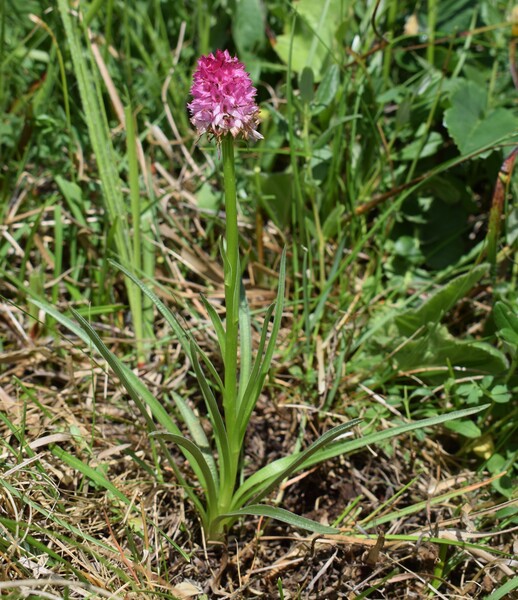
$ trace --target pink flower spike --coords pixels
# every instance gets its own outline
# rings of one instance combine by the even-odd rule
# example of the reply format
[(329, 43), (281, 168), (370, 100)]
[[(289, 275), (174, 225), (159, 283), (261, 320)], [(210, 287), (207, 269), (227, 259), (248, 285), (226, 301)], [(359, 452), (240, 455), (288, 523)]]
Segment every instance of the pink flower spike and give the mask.
[(191, 114), (191, 122), (196, 128), (199, 135), (206, 133), (211, 137), (216, 137), (217, 142), (221, 142), (221, 137), (229, 133), (235, 138), (241, 134), (244, 139), (257, 140), (264, 138), (256, 129), (259, 123), (259, 109), (255, 101), (257, 91), (253, 86), (249, 75), (245, 70), (244, 65), (235, 57), (231, 57), (228, 50), (217, 50), (215, 56), (211, 54), (199, 58), (197, 68), (194, 74), (191, 92), (193, 99), (187, 106)]

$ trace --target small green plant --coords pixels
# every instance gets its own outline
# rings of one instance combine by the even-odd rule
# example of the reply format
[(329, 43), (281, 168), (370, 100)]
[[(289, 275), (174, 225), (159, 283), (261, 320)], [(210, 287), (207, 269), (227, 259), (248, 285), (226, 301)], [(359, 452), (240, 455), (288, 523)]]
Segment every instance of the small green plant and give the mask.
[[(202, 299), (216, 334), (223, 363), (223, 377), (189, 331), (182, 327), (177, 319), (148, 287), (134, 275), (129, 265), (112, 262), (156, 307), (173, 329), (193, 367), (212, 427), (213, 440), (207, 436), (199, 418), (183, 398), (173, 392), (175, 404), (191, 437), (184, 436), (176, 423), (135, 374), (108, 349), (85, 318), (73, 311), (82, 329), (51, 307), (40, 302), (34, 302), (78, 334), (82, 339), (93, 344), (114, 370), (146, 420), (152, 440), (156, 440), (169, 461), (178, 481), (198, 511), (207, 539), (221, 539), (228, 528), (242, 515), (257, 515), (272, 518), (319, 533), (335, 533), (336, 529), (261, 502), (285, 479), (299, 471), (345, 452), (352, 451), (408, 431), (433, 425), (480, 411), (484, 407), (477, 407), (408, 424), (353, 440), (345, 439), (344, 434), (360, 423), (360, 418), (333, 427), (306, 448), (267, 465), (246, 479), (242, 478), (242, 451), (249, 422), (268, 375), (282, 319), (285, 292), (286, 252), (281, 255), (277, 300), (266, 312), (255, 357), (252, 344), (251, 316), (241, 279), (234, 158), (235, 137), (256, 140), (263, 138), (256, 130), (258, 123), (258, 108), (254, 101), (255, 90), (242, 64), (227, 52), (218, 52), (199, 59), (192, 89), (193, 101), (189, 106), (193, 122), (199, 133), (216, 139), (221, 158), (225, 188), (226, 234), (221, 249), (224, 262), (226, 318), (224, 323), (208, 300)], [(201, 487), (204, 500), (189, 485), (166, 445), (167, 440), (174, 442), (188, 461)]]

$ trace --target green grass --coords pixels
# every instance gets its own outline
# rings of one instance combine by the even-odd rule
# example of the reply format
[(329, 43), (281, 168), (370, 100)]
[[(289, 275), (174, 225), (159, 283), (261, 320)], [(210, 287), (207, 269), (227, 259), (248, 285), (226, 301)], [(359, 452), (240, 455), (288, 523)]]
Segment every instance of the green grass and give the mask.
[[(354, 540), (332, 547), (308, 541), (314, 567), (302, 578), (302, 566), (279, 566), (298, 542), (281, 540), (296, 531), (246, 517), (230, 532), (229, 565), (216, 585), (247, 598), (257, 588), (269, 597), (312, 598), (338, 587), (335, 571), (347, 572), (341, 592), (363, 597), (403, 597), (410, 592), (435, 597), (505, 598), (517, 592), (511, 541), (517, 523), (517, 380), (518, 335), (516, 178), (512, 173), (518, 126), (510, 61), (515, 51), (510, 18), (512, 3), (493, 0), (350, 2), (345, 0), (148, 2), (78, 2), (81, 21), (65, 0), (45, 4), (34, 0), (8, 0), (0, 5), (0, 461), (0, 595), (10, 598), (91, 597), (178, 598), (189, 582), (201, 591), (220, 564), (219, 548), (204, 551), (199, 525), (187, 498), (199, 496), (194, 477), (169, 446), (148, 433), (176, 427), (179, 394), (193, 412), (204, 410), (183, 341), (171, 334), (142, 290), (113, 266), (112, 258), (147, 282), (218, 368), (217, 338), (200, 292), (224, 319), (224, 293), (219, 247), (224, 227), (221, 161), (213, 145), (195, 136), (185, 107), (197, 56), (224, 46), (243, 59), (258, 89), (264, 142), (238, 148), (236, 164), (243, 271), (257, 349), (260, 323), (274, 298), (282, 248), (287, 247), (287, 291), (283, 319), (269, 380), (247, 439), (245, 469), (256, 470), (293, 450), (306, 448), (333, 425), (359, 417), (366, 440), (389, 439), (389, 427), (401, 427), (401, 436), (363, 448), (347, 440), (351, 453), (320, 471), (310, 464), (278, 493), (279, 505), (304, 516), (326, 516)], [(61, 324), (72, 308), (91, 323), (105, 344), (151, 391), (141, 410), (151, 410), (145, 419), (78, 328), (70, 332)], [(437, 422), (450, 411), (467, 411), (462, 418), (421, 431), (411, 426), (422, 418)], [(382, 529), (386, 542), (374, 567), (364, 561)], [(190, 486), (186, 498), (173, 479), (174, 470)], [(52, 305), (54, 317), (40, 309)]]

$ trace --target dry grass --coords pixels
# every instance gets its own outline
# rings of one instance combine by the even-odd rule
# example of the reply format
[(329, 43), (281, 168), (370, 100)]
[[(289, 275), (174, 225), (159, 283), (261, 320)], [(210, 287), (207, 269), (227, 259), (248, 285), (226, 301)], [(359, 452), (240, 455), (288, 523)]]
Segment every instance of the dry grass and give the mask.
[[(261, 520), (243, 522), (230, 533), (227, 545), (205, 547), (198, 521), (160, 459), (154, 453), (136, 411), (109, 374), (83, 349), (42, 332), (29, 338), (19, 332), (32, 330), (28, 318), (10, 304), (3, 303), (1, 326), (5, 340), (0, 383), (0, 409), (2, 414), (1, 563), (2, 594), (7, 597), (70, 598), (96, 597), (131, 598), (236, 598), (279, 598), (278, 581), (282, 582), (284, 598), (330, 599), (335, 598), (408, 598), (425, 595), (440, 598), (482, 598), (498, 586), (499, 580), (516, 572), (517, 563), (501, 555), (515, 553), (516, 528), (499, 531), (501, 509), (513, 503), (498, 503), (490, 492), (489, 479), (474, 474), (475, 463), (455, 458), (455, 439), (447, 433), (421, 440), (409, 435), (382, 449), (376, 448), (324, 464), (285, 483), (277, 499), (293, 511), (327, 523), (341, 517), (344, 536), (326, 538), (300, 535), (284, 526)], [(332, 418), (302, 407), (304, 389), (284, 372), (262, 399), (251, 425), (246, 452), (247, 469), (251, 471), (289, 451), (301, 436), (308, 441), (327, 428)], [(142, 375), (153, 391), (167, 403), (167, 390), (174, 386), (197, 401), (185, 366), (174, 350), (156, 354)], [(130, 501), (126, 504), (62, 459), (58, 447), (102, 474)], [(125, 331), (111, 331), (111, 344), (118, 350), (128, 346)], [(346, 404), (358, 401), (353, 397), (342, 396)], [(211, 339), (205, 334), (205, 345), (210, 349)], [(437, 567), (450, 569), (443, 577)], [(383, 419), (377, 427), (389, 426)]]

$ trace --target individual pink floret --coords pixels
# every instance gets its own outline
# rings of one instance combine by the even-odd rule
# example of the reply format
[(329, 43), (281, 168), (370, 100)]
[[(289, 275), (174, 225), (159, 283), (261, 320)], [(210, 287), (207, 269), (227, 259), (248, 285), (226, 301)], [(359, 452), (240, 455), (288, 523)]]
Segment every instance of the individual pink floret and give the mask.
[(229, 131), (235, 139), (241, 134), (244, 139), (256, 140), (264, 138), (256, 129), (259, 123), (258, 113), (259, 109), (255, 101), (256, 90), (253, 86), (249, 75), (245, 70), (244, 65), (235, 57), (231, 57), (228, 50), (217, 50), (215, 56), (211, 54), (199, 58), (198, 65), (193, 77), (194, 81), (191, 90), (193, 101), (187, 105), (191, 115), (191, 121), (200, 135), (206, 133), (217, 138), (218, 143)]

